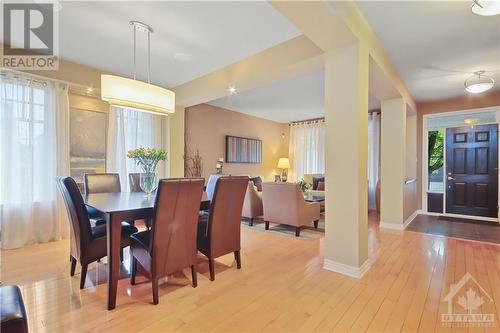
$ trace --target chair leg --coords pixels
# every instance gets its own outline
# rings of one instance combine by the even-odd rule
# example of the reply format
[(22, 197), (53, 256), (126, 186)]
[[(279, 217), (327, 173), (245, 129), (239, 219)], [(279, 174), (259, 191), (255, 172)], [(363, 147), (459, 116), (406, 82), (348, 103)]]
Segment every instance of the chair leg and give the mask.
[(193, 288), (196, 288), (197, 286), (197, 267), (196, 265), (192, 265), (191, 267), (192, 279), (192, 284)]
[(86, 277), (87, 272), (88, 264), (82, 264), (81, 267), (81, 274), (80, 285), (80, 289), (84, 289)]
[(133, 256), (131, 256), (131, 276), (130, 281), (131, 285), (135, 285), (135, 281), (137, 269), (137, 259)]
[(77, 262), (77, 260), (71, 256), (71, 263), (70, 276), (74, 276)]
[(299, 237), (300, 235), (301, 228), (300, 227), (296, 227), (295, 234), (296, 237)]
[(209, 258), (209, 263), (210, 277), (210, 281), (214, 281), (215, 279), (214, 261), (214, 259), (213, 258)]
[(249, 226), (253, 226), (253, 222), (254, 218), (250, 218), (249, 222)]
[(120, 248), (120, 260), (122, 263), (124, 259), (123, 248)]
[(317, 230), (318, 226), (319, 220), (315, 220), (314, 222), (314, 226)]
[(269, 221), (265, 221), (265, 230), (269, 230)]
[(155, 305), (159, 303), (158, 288), (158, 280), (157, 278), (153, 278), (152, 280), (152, 284), (153, 300), (153, 304), (155, 304)]
[(237, 269), (241, 269), (241, 261), (240, 252), (239, 250), (234, 252), (234, 256), (237, 264)]

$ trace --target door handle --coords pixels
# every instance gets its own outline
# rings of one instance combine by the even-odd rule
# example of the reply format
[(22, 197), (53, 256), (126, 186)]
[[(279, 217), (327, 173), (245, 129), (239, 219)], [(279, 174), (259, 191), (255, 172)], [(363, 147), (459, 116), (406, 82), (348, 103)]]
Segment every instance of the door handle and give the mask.
[(448, 175), (447, 180), (456, 180), (456, 178), (449, 176)]

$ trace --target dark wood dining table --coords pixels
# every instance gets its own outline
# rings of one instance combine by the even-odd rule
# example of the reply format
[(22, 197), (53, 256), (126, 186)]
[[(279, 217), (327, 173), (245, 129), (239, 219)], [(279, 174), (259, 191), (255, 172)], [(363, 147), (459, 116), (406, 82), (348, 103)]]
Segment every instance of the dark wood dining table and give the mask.
[[(153, 215), (153, 209), (155, 198), (154, 194), (149, 198), (142, 192), (119, 192), (115, 193), (95, 193), (84, 195), (85, 204), (97, 210), (106, 222), (107, 234), (107, 250), (108, 272), (108, 310), (114, 309), (116, 305), (117, 288), (119, 276), (120, 264), (121, 221), (131, 221), (151, 218)], [(200, 204), (200, 210), (208, 209), (210, 202), (206, 193), (204, 191)]]

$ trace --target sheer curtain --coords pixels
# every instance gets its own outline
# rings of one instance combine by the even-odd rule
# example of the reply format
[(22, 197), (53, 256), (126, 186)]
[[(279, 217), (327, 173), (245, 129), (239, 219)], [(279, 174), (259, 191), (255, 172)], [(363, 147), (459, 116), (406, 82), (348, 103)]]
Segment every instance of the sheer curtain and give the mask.
[(370, 113), (368, 121), (368, 171), (369, 189), (368, 206), (370, 210), (376, 210), (376, 188), (380, 173), (380, 114), (374, 113)]
[[(141, 147), (154, 148), (162, 148), (168, 151), (168, 117), (122, 108), (115, 107), (111, 106), (109, 113), (108, 140), (107, 149), (107, 172), (114, 172), (119, 173), (122, 190), (126, 191), (130, 190), (128, 182), (128, 174), (142, 171), (132, 159), (126, 157), (129, 150)], [(168, 163), (164, 162), (160, 162), (157, 167), (157, 175), (161, 178), (169, 176)]]
[(69, 175), (69, 110), (67, 85), (51, 82), (39, 82), (28, 77), (8, 72), (2, 72), (0, 84), (0, 185), (0, 219), (1, 245), (3, 249), (17, 248), (28, 244), (55, 240), (68, 236), (68, 225), (64, 206), (58, 196), (55, 179), (57, 175)]
[(292, 161), (292, 179), (298, 181), (302, 179), (304, 174), (315, 173), (324, 173), (325, 167), (325, 127), (323, 121), (317, 121), (319, 122), (291, 124), (290, 133), (289, 156)]

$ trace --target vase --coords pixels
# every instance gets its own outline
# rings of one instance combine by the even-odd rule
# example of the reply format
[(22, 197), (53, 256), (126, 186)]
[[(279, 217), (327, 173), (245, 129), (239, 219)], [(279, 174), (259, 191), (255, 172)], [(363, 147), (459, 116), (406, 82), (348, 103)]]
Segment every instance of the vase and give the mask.
[(151, 193), (155, 191), (158, 185), (158, 178), (155, 172), (144, 172), (140, 174), (140, 188), (145, 192), (148, 199), (151, 195)]

